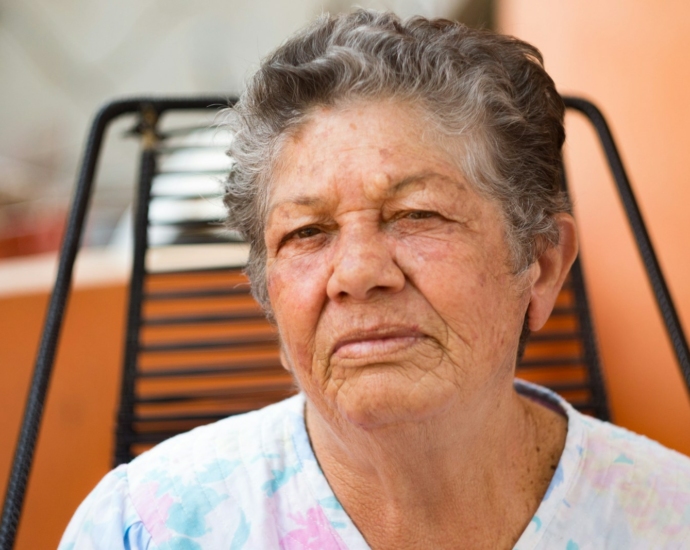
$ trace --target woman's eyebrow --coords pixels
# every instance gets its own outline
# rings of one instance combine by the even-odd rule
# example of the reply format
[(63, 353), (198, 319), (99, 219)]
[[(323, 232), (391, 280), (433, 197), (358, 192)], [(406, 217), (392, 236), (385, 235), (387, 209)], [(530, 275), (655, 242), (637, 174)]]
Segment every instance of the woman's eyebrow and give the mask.
[(311, 195), (300, 194), (289, 196), (269, 206), (267, 218), (270, 218), (271, 214), (277, 209), (285, 205), (291, 205), (311, 207), (321, 207), (325, 205), (326, 201), (319, 197)]
[[(416, 186), (423, 186), (430, 180), (435, 180), (450, 183), (462, 190), (466, 187), (462, 180), (455, 179), (433, 171), (427, 171), (410, 175), (405, 177), (390, 187), (385, 194), (385, 198), (390, 198), (401, 194), (406, 191), (410, 191)], [(269, 220), (274, 211), (281, 207), (286, 205), (303, 206), (318, 209), (325, 207), (327, 200), (317, 196), (305, 194), (295, 194), (278, 201), (269, 206), (266, 220)]]
[(462, 190), (466, 188), (465, 183), (461, 180), (455, 179), (439, 173), (431, 171), (426, 171), (420, 173), (407, 176), (389, 188), (386, 194), (388, 198), (398, 195), (406, 191), (410, 191), (415, 187), (419, 186), (422, 187), (430, 180), (438, 180), (455, 185)]

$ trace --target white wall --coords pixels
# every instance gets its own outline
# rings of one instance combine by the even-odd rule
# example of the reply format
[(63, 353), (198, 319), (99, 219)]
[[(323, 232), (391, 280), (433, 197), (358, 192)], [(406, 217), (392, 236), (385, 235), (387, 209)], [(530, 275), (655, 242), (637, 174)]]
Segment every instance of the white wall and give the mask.
[[(350, 8), (350, 0), (194, 0), (5, 0), (0, 7), (0, 223), (3, 215), (2, 205), (19, 200), (31, 204), (64, 205), (73, 185), (78, 159), (90, 119), (100, 104), (112, 97), (144, 93), (161, 94), (190, 94), (202, 92), (238, 93), (243, 81), (266, 53), (323, 10), (336, 11)], [(464, 4), (463, 0), (363, 0), (357, 4), (382, 9), (392, 9), (403, 16), (419, 13), (429, 16), (452, 16)], [(100, 183), (96, 203), (101, 209), (122, 210), (129, 196), (122, 189), (122, 182), (132, 179), (129, 171), (108, 170), (110, 177)], [(118, 165), (116, 158), (108, 161), (110, 167)]]

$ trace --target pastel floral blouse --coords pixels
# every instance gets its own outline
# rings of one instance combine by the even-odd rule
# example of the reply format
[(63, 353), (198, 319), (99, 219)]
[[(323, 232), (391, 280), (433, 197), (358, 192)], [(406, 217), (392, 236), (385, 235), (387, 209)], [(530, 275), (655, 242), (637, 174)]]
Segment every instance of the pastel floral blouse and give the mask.
[[(79, 507), (64, 535), (58, 550), (152, 550), (247, 549), (324, 550), (365, 549), (370, 547), (335, 497), (314, 456), (304, 423), (304, 395), (299, 395), (264, 409), (241, 416), (232, 417), (173, 438), (108, 474)], [(551, 483), (534, 517), (516, 544), (515, 549), (641, 549), (690, 548), (690, 459), (627, 430), (581, 415), (558, 396), (541, 387), (516, 380), (517, 391), (563, 411), (569, 422), (565, 448)]]

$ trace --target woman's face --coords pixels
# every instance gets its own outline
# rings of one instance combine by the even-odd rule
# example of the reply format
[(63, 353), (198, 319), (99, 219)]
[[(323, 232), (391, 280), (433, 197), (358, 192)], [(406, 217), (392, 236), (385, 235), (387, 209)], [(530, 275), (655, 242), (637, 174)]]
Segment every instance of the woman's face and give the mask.
[(411, 106), (395, 102), (359, 103), (345, 109), (322, 109), (315, 112), (308, 123), (284, 145), (271, 184), (266, 232), (268, 290), (281, 338), (283, 361), (320, 414), (371, 428), (399, 422), (424, 420), (451, 407), (473, 407), (490, 402), (491, 395), (511, 385), (518, 340), (529, 299), (529, 273), (513, 276), (500, 207), (473, 191), (440, 138), (424, 129), (429, 126)]

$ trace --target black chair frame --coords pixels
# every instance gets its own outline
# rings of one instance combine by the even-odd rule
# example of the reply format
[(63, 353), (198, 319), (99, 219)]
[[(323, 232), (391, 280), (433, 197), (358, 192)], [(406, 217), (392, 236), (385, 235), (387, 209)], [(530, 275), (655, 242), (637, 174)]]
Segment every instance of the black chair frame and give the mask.
[[(98, 112), (91, 127), (59, 257), (58, 273), (48, 308), (18, 441), (7, 486), (0, 527), (0, 549), (7, 550), (13, 548), (34, 453), (67, 301), (70, 293), (73, 267), (83, 233), (86, 214), (90, 203), (99, 155), (106, 130), (111, 122), (124, 115), (138, 114), (140, 121), (137, 130), (141, 135), (144, 149), (141, 158), (136, 217), (139, 222), (145, 221), (150, 194), (150, 184), (155, 168), (156, 123), (160, 116), (171, 110), (201, 109), (231, 105), (234, 101), (220, 95), (190, 98), (133, 98), (108, 103)], [(685, 383), (690, 392), (690, 351), (682, 327), (611, 132), (600, 110), (588, 100), (572, 97), (564, 97), (567, 109), (582, 113), (594, 127), (604, 151), (642, 259)], [(133, 378), (127, 374), (127, 369), (133, 367), (139, 329), (142, 286), (131, 285), (125, 348), (125, 372), (123, 377), (122, 396), (132, 391)], [(147, 247), (146, 234), (138, 231), (135, 235), (132, 280), (141, 279), (145, 269), (142, 251)], [(608, 418), (608, 412), (603, 385), (598, 373), (593, 372), (593, 386), (601, 389), (594, 392), (595, 409), (599, 418)], [(588, 320), (581, 317), (582, 330), (592, 333)], [(120, 448), (118, 461), (127, 460), (127, 449)], [(579, 261), (571, 276), (582, 279)], [(596, 354), (594, 341), (585, 354)], [(124, 441), (126, 435), (118, 434), (118, 440)], [(119, 415), (128, 414), (122, 407)], [(598, 359), (594, 355), (591, 360), (598, 364)]]

